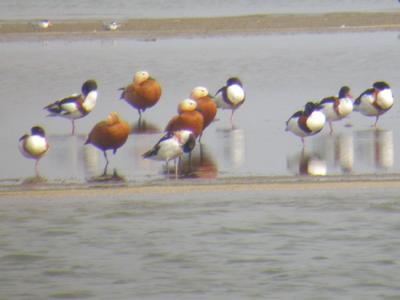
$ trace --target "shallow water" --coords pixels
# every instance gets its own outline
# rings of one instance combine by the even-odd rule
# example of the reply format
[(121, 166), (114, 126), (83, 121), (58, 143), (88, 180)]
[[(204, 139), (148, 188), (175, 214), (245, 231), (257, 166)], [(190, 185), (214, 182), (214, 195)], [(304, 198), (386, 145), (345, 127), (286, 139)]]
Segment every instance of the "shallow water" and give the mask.
[[(216, 121), (205, 131), (202, 147), (196, 147), (192, 172), (185, 166), (184, 173), (190, 177), (274, 176), (312, 173), (315, 165), (327, 174), (353, 174), (398, 173), (400, 165), (395, 156), (399, 144), (397, 120), (399, 112), (396, 105), (379, 120), (379, 130), (371, 129), (374, 120), (353, 112), (350, 118), (334, 124), (335, 131), (331, 137), (326, 127), (319, 135), (307, 139), (304, 151), (298, 138), (284, 130), (286, 120), (306, 102), (335, 94), (341, 85), (350, 85), (355, 97), (377, 80), (385, 80), (391, 84), (395, 98), (400, 94), (400, 77), (397, 59), (400, 48), (400, 40), (395, 32), (361, 33), (297, 34), (194, 39), (173, 39), (150, 41), (138, 41), (126, 39), (13, 41), (1, 43), (0, 65), (3, 71), (0, 75), (0, 98), (3, 104), (0, 116), (2, 147), (0, 178), (3, 183), (20, 182), (34, 175), (34, 162), (26, 159), (17, 150), (18, 138), (36, 124), (43, 125), (49, 136), (50, 149), (39, 165), (41, 176), (52, 182), (87, 182), (101, 174), (105, 163), (102, 153), (91, 146), (83, 146), (87, 134), (93, 126), (111, 111), (116, 111), (134, 127), (138, 117), (137, 112), (120, 100), (118, 88), (130, 82), (134, 72), (140, 69), (147, 69), (163, 86), (163, 95), (158, 105), (144, 113), (147, 128), (154, 133), (140, 134), (134, 132), (115, 156), (110, 155), (109, 174), (115, 169), (119, 175), (127, 180), (137, 182), (165, 178), (162, 163), (142, 159), (141, 155), (162, 137), (160, 132), (176, 112), (177, 103), (188, 96), (193, 86), (204, 85), (214, 93), (229, 76), (236, 75), (242, 77), (247, 93), (246, 103), (234, 114), (235, 130), (230, 129), (228, 111), (219, 111)], [(71, 124), (67, 119), (46, 118), (42, 107), (55, 100), (80, 90), (81, 83), (88, 78), (95, 78), (99, 85), (99, 97), (97, 107), (86, 118), (77, 121), (78, 136), (70, 136)]]
[(88, 19), (92, 18), (117, 19), (146, 18), (180, 17), (217, 16), (275, 13), (312, 13), (358, 11), (392, 11), (399, 10), (399, 3), (394, 0), (338, 0), (334, 1), (324, 0), (305, 0), (301, 1), (293, 0), (280, 1), (276, 0), (257, 0), (253, 1), (239, 0), (200, 1), (190, 0), (176, 0), (172, 1), (154, 0), (138, 0), (134, 1), (124, 0), (113, 1), (77, 0), (64, 1), (60, 0), (48, 0), (26, 1), (2, 0), (0, 4), (0, 20), (25, 19)]
[(399, 226), (398, 219), (400, 210), (398, 190), (339, 189), (339, 190), (217, 192), (209, 193), (192, 191), (188, 193), (160, 195), (141, 195), (106, 197), (99, 195), (94, 198), (87, 196), (39, 198), (28, 195), (0, 200), (0, 273), (1, 299), (239, 299), (397, 299), (399, 294)]

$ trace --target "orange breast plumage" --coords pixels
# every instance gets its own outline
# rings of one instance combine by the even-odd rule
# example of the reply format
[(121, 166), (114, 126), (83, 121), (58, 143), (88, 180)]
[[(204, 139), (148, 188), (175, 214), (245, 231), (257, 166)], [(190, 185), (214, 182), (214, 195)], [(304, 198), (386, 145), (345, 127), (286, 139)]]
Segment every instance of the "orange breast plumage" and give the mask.
[(116, 152), (118, 148), (125, 144), (129, 134), (129, 127), (127, 123), (119, 118), (118, 114), (114, 112), (109, 114), (106, 120), (97, 123), (91, 131), (85, 144), (91, 144), (104, 151), (108, 150), (112, 150)]
[(155, 105), (159, 100), (161, 96), (161, 86), (154, 78), (150, 77), (149, 73), (145, 71), (140, 71), (135, 74), (133, 82), (126, 87), (122, 89), (121, 99), (123, 99), (132, 106), (137, 109), (140, 115), (147, 109)]

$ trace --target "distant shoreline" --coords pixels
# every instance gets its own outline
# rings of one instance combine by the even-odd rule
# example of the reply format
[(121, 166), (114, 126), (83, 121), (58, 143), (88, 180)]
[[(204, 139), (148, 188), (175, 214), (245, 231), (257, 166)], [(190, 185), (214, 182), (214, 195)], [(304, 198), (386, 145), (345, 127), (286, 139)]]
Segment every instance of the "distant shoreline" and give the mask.
[(135, 19), (118, 21), (122, 26), (115, 31), (106, 31), (102, 20), (50, 20), (54, 24), (45, 30), (34, 25), (37, 20), (13, 21), (0, 21), (0, 40), (39, 38), (92, 38), (123, 37), (150, 40), (150, 41), (162, 38), (185, 37), (198, 37), (244, 35), (254, 35), (274, 33), (322, 32), (377, 31), (400, 30), (400, 13), (382, 12), (377, 13), (367, 12), (351, 12), (347, 13), (301, 14), (274, 14), (239, 16), (215, 17), (178, 18), (158, 19)]

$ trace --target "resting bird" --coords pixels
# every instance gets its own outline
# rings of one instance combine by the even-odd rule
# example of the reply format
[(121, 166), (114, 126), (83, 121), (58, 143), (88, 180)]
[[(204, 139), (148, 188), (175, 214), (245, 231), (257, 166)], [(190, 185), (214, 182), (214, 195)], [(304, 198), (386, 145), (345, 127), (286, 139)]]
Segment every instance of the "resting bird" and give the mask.
[(192, 99), (187, 98), (180, 102), (178, 106), (178, 114), (170, 120), (165, 129), (166, 132), (171, 133), (181, 130), (190, 130), (198, 138), (202, 132), (204, 124), (203, 116), (197, 109), (197, 103)]
[(349, 87), (343, 86), (339, 91), (338, 97), (334, 96), (324, 98), (319, 102), (322, 107), (322, 111), (325, 115), (327, 120), (329, 123), (330, 130), (330, 134), (334, 133), (333, 132), (333, 128), (332, 123), (334, 121), (340, 120), (344, 118), (350, 114), (353, 110), (353, 102), (351, 93)]
[(35, 172), (37, 177), (39, 177), (38, 166), (39, 161), (45, 154), (49, 150), (49, 145), (46, 138), (44, 129), (39, 126), (35, 126), (31, 128), (31, 134), (26, 134), (22, 136), (19, 140), (19, 148), (21, 152), (25, 157), (36, 160), (35, 165)]
[(194, 135), (191, 131), (187, 130), (180, 130), (172, 133), (168, 133), (161, 138), (151, 149), (143, 154), (143, 158), (157, 160), (166, 162), (166, 168), (169, 173), (169, 161), (174, 160), (175, 166), (175, 177), (178, 178), (178, 165), (177, 160), (189, 149), (193, 149), (196, 139)]
[(217, 104), (218, 108), (225, 109), (230, 109), (231, 111), (230, 124), (233, 129), (233, 115), (236, 109), (240, 107), (244, 103), (245, 99), (245, 93), (242, 82), (238, 77), (232, 77), (227, 80), (226, 85), (219, 89), (215, 96), (215, 100)]
[(104, 170), (104, 175), (106, 174), (109, 161), (107, 155), (107, 150), (113, 150), (113, 154), (123, 145), (124, 145), (128, 137), (130, 130), (127, 122), (121, 120), (116, 112), (111, 112), (106, 119), (96, 124), (90, 132), (85, 144), (91, 144), (101, 150), (102, 150), (106, 161), (106, 164)]
[(366, 90), (355, 100), (354, 105), (354, 110), (358, 111), (364, 115), (369, 116), (375, 116), (376, 118), (374, 125), (376, 127), (378, 121), (380, 116), (389, 110), (393, 105), (394, 99), (390, 87), (385, 81), (379, 81), (374, 83), (372, 88)]
[(81, 90), (81, 94), (75, 94), (57, 101), (44, 107), (50, 114), (48, 116), (58, 116), (70, 119), (72, 122), (72, 136), (75, 132), (75, 125), (74, 121), (81, 118), (85, 116), (93, 110), (96, 104), (98, 94), (97, 91), (97, 84), (95, 80), (87, 80), (82, 86)]
[(142, 116), (142, 112), (151, 107), (155, 105), (159, 100), (161, 96), (161, 86), (154, 78), (150, 77), (150, 74), (146, 71), (139, 71), (135, 73), (132, 83), (125, 87), (120, 89), (122, 92), (120, 98), (123, 99), (138, 111), (139, 115), (139, 124)]
[(197, 110), (202, 114), (203, 118), (203, 127), (202, 132), (199, 137), (199, 142), (201, 139), (202, 135), (204, 131), (211, 123), (214, 119), (216, 115), (217, 111), (217, 106), (212, 97), (211, 97), (207, 88), (199, 86), (194, 88), (191, 93), (191, 98), (195, 100), (197, 104)]
[(315, 135), (323, 129), (326, 119), (325, 115), (321, 111), (321, 106), (317, 104), (312, 102), (308, 102), (305, 106), (304, 110), (298, 111), (291, 116), (286, 123), (286, 131), (290, 131), (301, 138), (303, 144), (304, 146), (304, 137)]

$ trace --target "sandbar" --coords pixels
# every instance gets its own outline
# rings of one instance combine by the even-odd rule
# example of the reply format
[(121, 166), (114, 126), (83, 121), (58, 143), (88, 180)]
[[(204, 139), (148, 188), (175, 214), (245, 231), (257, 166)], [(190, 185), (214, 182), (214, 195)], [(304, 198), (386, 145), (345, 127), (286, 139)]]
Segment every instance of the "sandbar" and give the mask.
[(103, 20), (51, 20), (53, 25), (46, 29), (40, 28), (36, 25), (38, 20), (0, 21), (0, 40), (39, 38), (57, 38), (61, 39), (70, 37), (77, 38), (92, 38), (121, 37), (152, 40), (163, 38), (186, 37), (202, 37), (236, 35), (256, 35), (274, 33), (322, 32), (375, 31), (400, 30), (400, 12), (381, 12), (377, 13), (371, 12), (342, 12), (340, 13), (310, 14), (272, 14), (237, 16), (181, 18), (149, 19), (133, 19), (117, 21), (122, 25), (115, 31), (110, 31), (105, 28)]
[(330, 176), (293, 176), (271, 177), (266, 176), (258, 177), (243, 177), (221, 178), (209, 180), (194, 179), (170, 179), (150, 181), (145, 183), (125, 182), (106, 182), (69, 184), (55, 183), (24, 184), (20, 185), (2, 186), (0, 190), (0, 199), (53, 199), (70, 197), (77, 198), (116, 197), (122, 197), (150, 195), (157, 196), (172, 194), (197, 194), (217, 192), (223, 192), (230, 193), (252, 191), (250, 192), (289, 191), (328, 191), (344, 193), (348, 190), (381, 191), (396, 190), (400, 189), (400, 174), (368, 174), (366, 175)]

